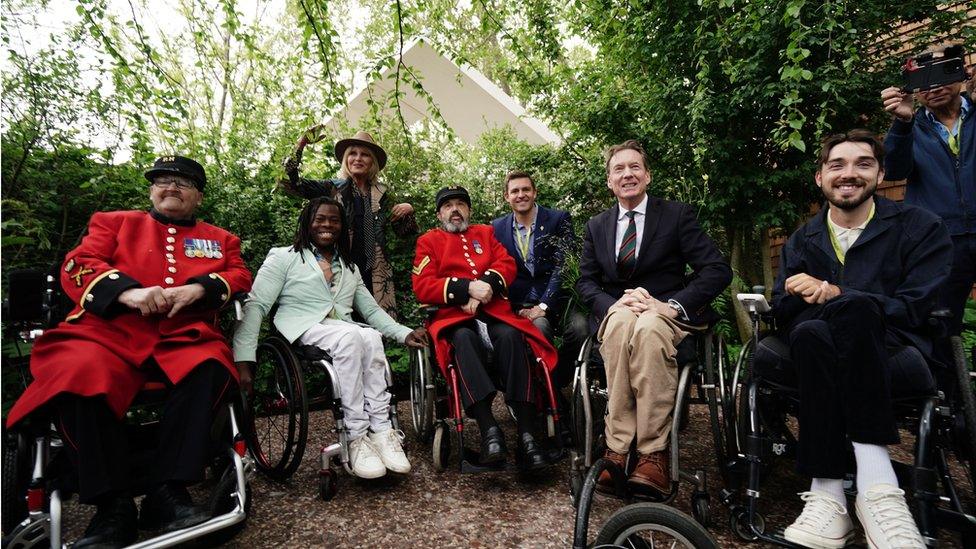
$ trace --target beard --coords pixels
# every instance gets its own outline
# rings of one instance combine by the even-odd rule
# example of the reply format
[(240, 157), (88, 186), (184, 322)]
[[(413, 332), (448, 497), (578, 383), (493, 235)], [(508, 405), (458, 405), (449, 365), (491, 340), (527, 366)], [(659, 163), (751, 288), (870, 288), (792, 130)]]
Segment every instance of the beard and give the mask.
[[(444, 230), (450, 233), (460, 233), (466, 231), (469, 227), (469, 220), (458, 210), (451, 211), (446, 220), (442, 220), (442, 226)], [(461, 221), (451, 221), (455, 217), (460, 217)]]
[(875, 194), (877, 184), (859, 178), (856, 182), (860, 187), (862, 194), (848, 198), (840, 198), (836, 190), (832, 188), (830, 192), (824, 192), (825, 197), (832, 206), (845, 211), (854, 210)]
[(459, 222), (446, 221), (442, 222), (442, 226), (444, 230), (450, 233), (460, 233), (466, 231), (469, 227), (469, 222), (466, 218)]

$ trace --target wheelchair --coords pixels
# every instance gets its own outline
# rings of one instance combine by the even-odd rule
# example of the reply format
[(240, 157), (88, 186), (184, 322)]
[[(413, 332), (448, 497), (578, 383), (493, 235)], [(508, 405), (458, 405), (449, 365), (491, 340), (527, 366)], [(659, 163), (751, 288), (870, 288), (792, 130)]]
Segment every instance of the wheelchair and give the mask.
[[(431, 444), (433, 468), (438, 472), (444, 472), (449, 465), (453, 445), (459, 454), (458, 469), (460, 473), (477, 473), (506, 470), (508, 466), (506, 462), (491, 464), (480, 464), (478, 452), (467, 447), (464, 438), (464, 412), (459, 389), (459, 376), (457, 367), (453, 362), (447, 365), (447, 378), (435, 378), (434, 371), (437, 366), (428, 348), (412, 350), (409, 370), (411, 411), (415, 437), (421, 444)], [(550, 452), (548, 462), (553, 463), (563, 456), (563, 442), (558, 435), (560, 418), (554, 387), (550, 374), (539, 358), (532, 363), (536, 389), (535, 401), (546, 419), (546, 431), (548, 439), (555, 442), (555, 451)], [(438, 309), (427, 305), (424, 309), (429, 321)], [(488, 367), (493, 357), (488, 352)], [(454, 432), (455, 443), (451, 441), (451, 430)]]
[[(954, 357), (951, 374), (935, 379), (919, 350), (904, 346), (889, 357), (893, 378), (892, 389), (898, 427), (914, 433), (913, 463), (892, 462), (901, 485), (909, 495), (909, 503), (923, 539), (928, 547), (937, 546), (940, 528), (959, 532), (965, 547), (976, 545), (976, 517), (964, 503), (950, 469), (948, 455), (954, 452), (973, 488), (973, 451), (976, 446), (976, 423), (972, 422), (968, 411), (973, 405), (972, 381), (960, 339), (954, 336), (951, 340)], [(771, 325), (770, 308), (763, 295), (763, 287), (755, 287), (752, 294), (739, 294), (737, 298), (748, 312), (753, 324), (753, 338), (744, 346), (735, 377), (742, 379), (737, 415), (730, 428), (735, 431), (739, 453), (725, 464), (725, 477), (731, 481), (723, 492), (723, 501), (730, 509), (730, 528), (740, 539), (796, 548), (780, 532), (768, 533), (765, 520), (759, 509), (761, 481), (769, 472), (775, 457), (795, 457), (797, 440), (785, 421), (788, 415), (796, 415), (799, 402), (795, 369), (790, 357), (790, 346), (777, 336), (761, 333), (762, 324)], [(929, 323), (936, 327), (947, 313), (935, 311)]]
[[(64, 515), (63, 508), (75, 489), (72, 470), (64, 452), (61, 435), (51, 422), (36, 414), (3, 433), (3, 459), (2, 482), (3, 506), (3, 548), (10, 549), (47, 546), (59, 549), (66, 545), (63, 535)], [(167, 547), (189, 542), (217, 545), (224, 544), (245, 527), (251, 507), (251, 492), (248, 482), (255, 469), (238, 422), (238, 404), (234, 398), (227, 398), (211, 429), (215, 443), (214, 459), (210, 465), (207, 483), (213, 484), (206, 506), (212, 518), (198, 525), (166, 533), (138, 542), (131, 546), (142, 549)], [(4, 364), (5, 374), (9, 367), (16, 368), (25, 384), (29, 382), (29, 356), (21, 352), (20, 345), (30, 345), (69, 308), (64, 306), (56, 278), (41, 269), (11, 271), (8, 297), (4, 309), (6, 337), (14, 342), (19, 355)], [(148, 381), (127, 414), (126, 426), (134, 441), (149, 440), (158, 420), (152, 409), (165, 397), (166, 387), (164, 382)], [(141, 456), (134, 450), (132, 459), (137, 460)]]
[[(651, 502), (640, 502), (625, 506), (613, 513), (600, 529), (591, 549), (652, 549), (656, 547), (695, 549), (718, 549), (718, 543), (701, 524), (687, 514), (667, 505)], [(586, 549), (586, 521), (589, 517), (583, 517), (583, 524), (577, 527), (574, 537), (573, 549)]]
[[(333, 499), (338, 491), (338, 471), (343, 470), (352, 475), (348, 447), (348, 432), (345, 428), (338, 377), (329, 353), (315, 346), (289, 342), (274, 329), (275, 305), (269, 315), (270, 334), (258, 343), (252, 395), (245, 409), (244, 433), (258, 470), (272, 480), (283, 482), (288, 480), (300, 465), (306, 449), (309, 425), (309, 409), (330, 408), (335, 422), (336, 442), (322, 447), (320, 452), (319, 495), (325, 502)], [(390, 393), (390, 418), (393, 429), (400, 429), (391, 369), (387, 364), (386, 376), (387, 386)], [(321, 387), (318, 391), (310, 394), (308, 386)]]
[(602, 471), (609, 469), (616, 487), (616, 495), (626, 500), (649, 500), (653, 503), (670, 503), (677, 494), (680, 480), (694, 482), (691, 504), (694, 519), (707, 528), (711, 521), (711, 509), (705, 470), (688, 471), (680, 469), (680, 433), (687, 424), (690, 404), (705, 404), (708, 408), (717, 461), (721, 464), (726, 460), (727, 427), (722, 419), (729, 395), (724, 390), (729, 368), (724, 339), (710, 327), (703, 332), (690, 334), (677, 346), (678, 383), (670, 436), (671, 486), (669, 492), (660, 497), (631, 493), (626, 484), (626, 473), (600, 457), (605, 447), (604, 431), (608, 400), (606, 377), (595, 336), (591, 335), (580, 350), (572, 383), (572, 426), (577, 448), (570, 451), (570, 490), (576, 510), (576, 538), (585, 541), (585, 530), (597, 479)]

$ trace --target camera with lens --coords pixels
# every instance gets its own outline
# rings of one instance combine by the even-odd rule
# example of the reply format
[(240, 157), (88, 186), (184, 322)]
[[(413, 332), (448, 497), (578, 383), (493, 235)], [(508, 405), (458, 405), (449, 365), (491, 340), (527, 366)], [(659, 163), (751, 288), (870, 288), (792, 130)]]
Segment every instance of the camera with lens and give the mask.
[(906, 61), (902, 68), (902, 74), (904, 82), (903, 91), (911, 93), (926, 91), (950, 84), (967, 80), (964, 58), (965, 53), (962, 46), (956, 45), (944, 48), (940, 51), (927, 52), (911, 58)]

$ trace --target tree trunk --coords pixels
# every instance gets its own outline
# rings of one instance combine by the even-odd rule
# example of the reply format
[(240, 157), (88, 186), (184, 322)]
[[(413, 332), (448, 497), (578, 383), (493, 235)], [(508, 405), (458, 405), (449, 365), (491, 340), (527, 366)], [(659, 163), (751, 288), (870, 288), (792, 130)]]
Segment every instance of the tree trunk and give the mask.
[(761, 249), (763, 283), (765, 287), (765, 295), (767, 299), (771, 299), (771, 294), (775, 280), (772, 267), (771, 257), (771, 235), (769, 229), (762, 229), (761, 240), (762, 251)]
[(747, 341), (752, 335), (751, 323), (748, 314), (736, 298), (736, 294), (744, 290), (741, 275), (746, 274), (749, 269), (745, 268), (744, 261), (743, 238), (744, 230), (739, 227), (733, 227), (726, 232), (731, 236), (731, 255), (730, 262), (733, 273), (741, 276), (734, 276), (730, 289), (732, 305), (736, 320), (740, 341)]

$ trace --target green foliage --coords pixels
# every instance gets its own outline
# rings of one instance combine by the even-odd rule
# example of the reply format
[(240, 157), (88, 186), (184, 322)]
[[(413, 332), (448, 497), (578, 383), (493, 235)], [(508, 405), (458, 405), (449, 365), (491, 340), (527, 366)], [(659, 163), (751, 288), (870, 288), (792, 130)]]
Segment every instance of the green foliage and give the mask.
[[(434, 225), (432, 196), (444, 184), (463, 184), (473, 193), (475, 221), (485, 222), (506, 211), (500, 183), (509, 169), (527, 169), (536, 176), (542, 203), (571, 211), (578, 235), (587, 218), (611, 204), (600, 151), (608, 145), (635, 137), (645, 145), (650, 157), (654, 193), (694, 204), (704, 225), (729, 255), (743, 285), (761, 281), (762, 231), (771, 226), (791, 230), (817, 196), (812, 181), (814, 149), (824, 133), (864, 125), (883, 132), (887, 120), (879, 108), (878, 91), (897, 80), (896, 67), (905, 53), (948, 37), (976, 45), (976, 29), (958, 26), (965, 11), (934, 13), (932, 1), (908, 0), (895, 4), (879, 1), (621, 0), (478, 0), (460, 4), (443, 0), (297, 0), (282, 4), (261, 0), (249, 14), (234, 0), (182, 0), (176, 4), (181, 25), (154, 29), (156, 2), (133, 0), (122, 13), (106, 0), (80, 0), (65, 32), (53, 33), (43, 48), (23, 45), (45, 31), (46, 0), (17, 0), (3, 5), (3, 38), (9, 60), (4, 83), (2, 150), (2, 247), (6, 268), (53, 264), (76, 244), (92, 211), (148, 206), (144, 169), (158, 153), (178, 152), (203, 160), (210, 178), (201, 217), (241, 236), (246, 263), (255, 271), (271, 246), (290, 242), (300, 203), (276, 189), (283, 174), (280, 164), (302, 131), (339, 109), (357, 82), (375, 80), (384, 69), (394, 69), (391, 92), (370, 98), (368, 115), (360, 122), (388, 150), (390, 161), (382, 176), (395, 199), (413, 204), (423, 231)], [(472, 64), (552, 126), (564, 139), (558, 146), (530, 146), (505, 129), (489, 132), (476, 144), (462, 144), (441, 119), (421, 77), (400, 61), (403, 44), (420, 37), (457, 62)], [(408, 281), (414, 238), (393, 238), (390, 252), (403, 322), (421, 323)], [(360, 128), (342, 127), (306, 153), (303, 172), (313, 177), (332, 176), (338, 168), (329, 148), (333, 138)], [(380, 116), (388, 105), (398, 110), (408, 88), (427, 100), (428, 119), (407, 130), (401, 116)], [(904, 44), (893, 44), (889, 34), (901, 22), (927, 18), (932, 19)], [(733, 302), (727, 294), (715, 304), (727, 320), (719, 329), (733, 340)], [(402, 369), (406, 354), (395, 350), (390, 356)], [(578, 257), (570, 256), (567, 269), (575, 270)], [(366, 11), (364, 22), (349, 15)]]

